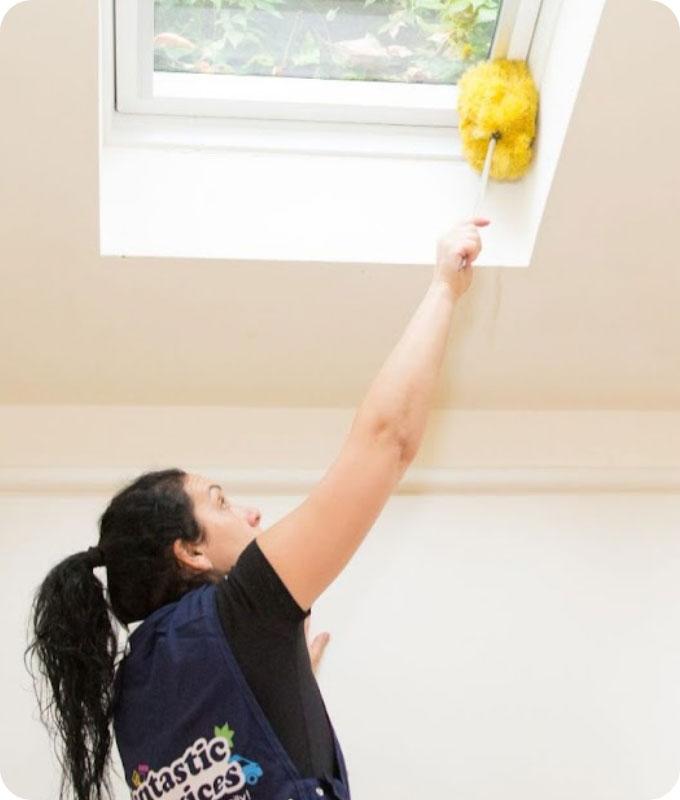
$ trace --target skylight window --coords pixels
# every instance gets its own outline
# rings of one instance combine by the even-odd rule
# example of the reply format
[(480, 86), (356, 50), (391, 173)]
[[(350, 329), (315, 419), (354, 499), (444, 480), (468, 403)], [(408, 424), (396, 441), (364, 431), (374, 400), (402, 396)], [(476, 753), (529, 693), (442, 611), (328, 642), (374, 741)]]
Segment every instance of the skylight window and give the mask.
[[(479, 176), (462, 157), (456, 110), (460, 72), (485, 57), (526, 60), (540, 91), (538, 136), (532, 168), (519, 182), (490, 181), (482, 211), (493, 220), (478, 266), (528, 267), (566, 132), (606, 0), (334, 0), (214, 0), (100, 0), (100, 226), (101, 254), (259, 261), (431, 266), (435, 239), (452, 220), (468, 215), (479, 190)], [(452, 32), (441, 19), (468, 20)]]
[(189, 0), (116, 0), (117, 112), (436, 126), (456, 126), (456, 84), (463, 71), (480, 60), (506, 54), (511, 37), (524, 36), (515, 57), (526, 58), (540, 5), (539, 0), (317, 0)]
[(233, 2), (218, 0), (199, 6), (189, 0), (156, 0), (154, 8), (154, 73), (171, 72), (352, 80), (410, 83), (455, 84), (468, 64), (489, 56), (501, 5), (501, 0), (307, 0), (240, 0)]

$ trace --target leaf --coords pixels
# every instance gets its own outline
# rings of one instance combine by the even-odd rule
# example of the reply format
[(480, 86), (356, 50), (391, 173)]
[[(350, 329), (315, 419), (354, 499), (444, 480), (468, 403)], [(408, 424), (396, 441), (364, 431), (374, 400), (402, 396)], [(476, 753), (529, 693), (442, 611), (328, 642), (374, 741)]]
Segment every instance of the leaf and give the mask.
[(368, 64), (388, 60), (390, 56), (385, 47), (372, 34), (368, 33), (362, 38), (350, 40), (343, 40), (338, 42), (332, 43), (331, 48), (333, 52), (349, 60), (354, 66), (364, 66)]
[(478, 22), (481, 23), (496, 22), (498, 15), (498, 9), (485, 7), (480, 7), (477, 18)]
[(244, 39), (246, 35), (242, 32), (233, 30), (225, 31), (225, 36), (229, 41), (233, 48), (237, 49), (239, 45)]
[(334, 20), (336, 16), (339, 9), (340, 8), (336, 8), (332, 9), (329, 9), (329, 10), (326, 15), (326, 20), (330, 22)]
[(404, 46), (393, 44), (395, 45), (389, 45), (385, 48), (390, 57), (395, 58), (405, 58), (409, 57), (413, 55), (413, 51), (410, 49)]
[(445, 11), (448, 13), (455, 13), (466, 10), (471, 4), (470, 0), (449, 0), (445, 7)]
[(275, 65), (275, 61), (272, 55), (268, 54), (257, 54), (250, 59), (246, 62), (246, 66), (251, 66), (272, 67)]
[(301, 66), (311, 64), (318, 64), (320, 60), (320, 49), (312, 33), (308, 30), (306, 33), (305, 38), (298, 52), (291, 60), (294, 66)]
[(179, 49), (187, 51), (192, 51), (197, 47), (194, 43), (182, 36), (169, 32), (165, 32), (156, 35), (154, 38), (154, 47), (170, 48)]

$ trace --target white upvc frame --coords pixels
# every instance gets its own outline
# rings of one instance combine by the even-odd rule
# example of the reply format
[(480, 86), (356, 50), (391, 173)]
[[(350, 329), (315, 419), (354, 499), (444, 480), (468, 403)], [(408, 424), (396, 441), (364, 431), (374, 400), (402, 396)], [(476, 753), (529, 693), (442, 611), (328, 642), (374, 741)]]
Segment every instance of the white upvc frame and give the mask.
[[(478, 191), (479, 177), (463, 157), (458, 127), (301, 119), (245, 118), (174, 113), (117, 111), (114, 104), (115, 71), (114, 0), (100, 0), (100, 253), (106, 256), (196, 258), (294, 263), (314, 262), (350, 265), (431, 265), (435, 238), (452, 220), (468, 215)], [(490, 182), (482, 209), (495, 223), (485, 230), (485, 247), (475, 266), (528, 267), (568, 125), (606, 0), (506, 0), (505, 13), (514, 8), (515, 25), (499, 29), (493, 49), (497, 57), (525, 58), (539, 89), (538, 144), (531, 170), (519, 182)], [(539, 10), (535, 29), (527, 9)]]
[[(116, 112), (124, 114), (146, 114), (191, 117), (208, 117), (409, 126), (451, 129), (457, 127), (457, 86), (442, 85), (279, 77), (164, 73), (153, 73), (154, 0), (115, 0)], [(527, 60), (542, 0), (503, 0), (490, 56)]]

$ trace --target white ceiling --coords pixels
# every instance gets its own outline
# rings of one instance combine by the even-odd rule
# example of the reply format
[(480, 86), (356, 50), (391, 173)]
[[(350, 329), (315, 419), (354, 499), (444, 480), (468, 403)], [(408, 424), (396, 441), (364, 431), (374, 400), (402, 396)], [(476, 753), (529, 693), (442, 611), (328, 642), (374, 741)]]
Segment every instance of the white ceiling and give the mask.
[[(97, 4), (91, 0), (31, 0), (12, 9), (0, 29), (0, 217), (1, 305), (0, 404), (72, 403), (273, 406), (355, 406), (397, 341), (430, 281), (431, 269), (249, 263), (179, 259), (116, 259), (98, 257)], [(529, 270), (476, 269), (472, 286), (456, 313), (436, 404), (453, 408), (579, 408), (680, 409), (680, 250), (680, 28), (670, 10), (652, 0), (608, 0), (577, 104)]]

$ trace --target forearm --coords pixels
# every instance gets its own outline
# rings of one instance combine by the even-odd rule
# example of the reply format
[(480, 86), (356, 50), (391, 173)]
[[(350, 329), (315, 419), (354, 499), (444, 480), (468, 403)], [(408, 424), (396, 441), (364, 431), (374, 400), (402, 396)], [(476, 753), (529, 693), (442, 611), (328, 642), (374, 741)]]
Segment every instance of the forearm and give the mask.
[(354, 424), (395, 435), (409, 456), (415, 455), (422, 438), (448, 340), (453, 309), (457, 301), (448, 281), (435, 279), (417, 308), (404, 333), (371, 385), (357, 412)]

